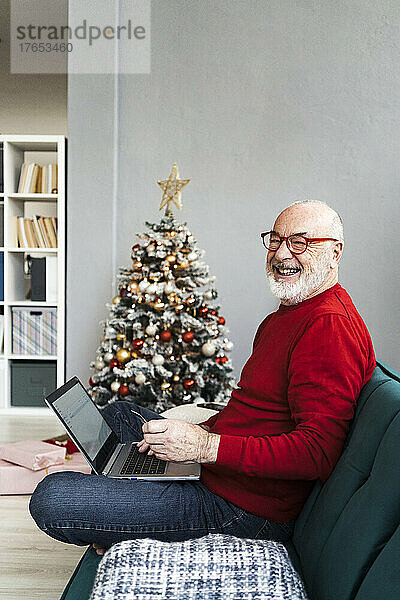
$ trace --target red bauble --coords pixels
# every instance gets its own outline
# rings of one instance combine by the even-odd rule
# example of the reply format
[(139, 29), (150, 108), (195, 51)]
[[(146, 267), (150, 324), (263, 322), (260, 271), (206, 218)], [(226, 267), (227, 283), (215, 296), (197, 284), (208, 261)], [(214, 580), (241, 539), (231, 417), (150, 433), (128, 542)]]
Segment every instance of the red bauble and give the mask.
[(200, 316), (205, 317), (207, 316), (209, 310), (208, 307), (203, 307), (199, 309), (199, 312)]
[(141, 339), (139, 338), (132, 341), (132, 347), (137, 350), (140, 350), (142, 347), (144, 343), (145, 342)]
[(136, 244), (132, 247), (132, 251), (134, 251), (139, 248), (140, 248), (140, 244)]
[(90, 377), (89, 381), (89, 385), (92, 387), (96, 385), (92, 377)]
[(112, 368), (118, 367), (119, 364), (117, 360), (116, 359), (112, 359), (109, 364), (111, 369)]
[(170, 331), (167, 330), (163, 330), (160, 334), (160, 338), (163, 342), (167, 342), (171, 340), (172, 335)]
[(190, 331), (183, 333), (182, 338), (185, 343), (192, 343), (194, 339), (194, 334)]
[(184, 383), (184, 387), (187, 389), (192, 389), (195, 383), (193, 379), (187, 379), (182, 383)]
[(228, 360), (229, 359), (225, 356), (221, 356), (223, 357), (217, 357), (215, 358), (215, 362), (219, 364), (223, 364), (227, 362)]
[(221, 316), (221, 317), (218, 318), (218, 324), (220, 325), (224, 325), (226, 321), (225, 322), (225, 318)]
[(129, 395), (130, 391), (128, 385), (124, 384), (121, 384), (118, 390), (119, 395), (123, 397)]

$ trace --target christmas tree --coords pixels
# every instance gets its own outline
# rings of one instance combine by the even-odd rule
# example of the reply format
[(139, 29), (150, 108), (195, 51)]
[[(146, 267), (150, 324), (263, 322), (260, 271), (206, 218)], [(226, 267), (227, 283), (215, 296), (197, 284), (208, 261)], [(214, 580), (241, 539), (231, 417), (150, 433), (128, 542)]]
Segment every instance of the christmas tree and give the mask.
[(159, 412), (180, 404), (207, 402), (227, 403), (235, 381), (231, 378), (232, 363), (228, 355), (233, 345), (227, 337), (224, 317), (220, 315), (214, 277), (209, 277), (209, 266), (202, 260), (205, 252), (198, 248), (196, 240), (185, 223), (178, 223), (174, 218), (171, 205), (182, 208), (181, 190), (190, 180), (179, 179), (178, 167), (174, 164), (168, 179), (157, 182), (163, 190), (160, 210), (166, 207), (165, 214), (159, 223), (146, 222), (147, 232), (138, 234), (139, 242), (132, 247), (132, 268), (120, 267), (117, 278), (118, 293), (107, 306), (110, 310), (108, 319), (102, 323), (104, 330), (95, 360), (91, 365), (93, 373), (89, 381), (89, 392), (99, 407), (116, 400), (133, 400), (139, 404)]

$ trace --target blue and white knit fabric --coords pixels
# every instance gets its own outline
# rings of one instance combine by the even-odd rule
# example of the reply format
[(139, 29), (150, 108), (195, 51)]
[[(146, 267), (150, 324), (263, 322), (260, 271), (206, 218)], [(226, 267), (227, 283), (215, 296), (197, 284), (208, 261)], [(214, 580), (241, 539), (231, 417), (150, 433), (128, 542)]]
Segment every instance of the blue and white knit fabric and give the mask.
[(214, 534), (198, 539), (181, 542), (162, 542), (149, 539), (124, 541), (113, 546), (106, 552), (99, 566), (91, 597), (92, 600), (307, 600), (303, 583), (292, 565), (285, 547), (280, 543), (271, 541), (242, 539), (226, 535)]

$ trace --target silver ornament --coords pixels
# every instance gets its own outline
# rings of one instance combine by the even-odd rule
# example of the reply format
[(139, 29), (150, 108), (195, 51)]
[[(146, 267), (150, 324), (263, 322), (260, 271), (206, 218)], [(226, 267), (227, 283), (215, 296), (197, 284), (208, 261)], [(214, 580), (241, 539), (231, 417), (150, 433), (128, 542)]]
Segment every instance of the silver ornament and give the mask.
[(233, 349), (233, 343), (230, 341), (229, 341), (224, 345), (224, 349), (229, 352), (230, 351)]
[(193, 261), (197, 260), (198, 256), (196, 252), (192, 252), (188, 254), (187, 259), (191, 262), (195, 262)]
[(104, 368), (105, 364), (104, 360), (101, 358), (97, 358), (95, 362), (95, 368), (98, 370), (102, 370)]
[(164, 362), (164, 358), (162, 355), (156, 354), (152, 359), (152, 363), (156, 366), (161, 366)]
[(207, 300), (212, 300), (213, 298), (213, 294), (211, 290), (209, 290), (204, 293), (204, 299)]
[(135, 378), (135, 382), (140, 385), (141, 384), (145, 383), (146, 379), (145, 375), (141, 372), (137, 374)]
[(214, 355), (216, 351), (216, 345), (211, 342), (207, 342), (203, 344), (201, 350), (204, 355), (208, 357), (210, 357)]
[(143, 279), (138, 285), (140, 290), (143, 291), (147, 290), (147, 289), (150, 285), (150, 283), (147, 279)]
[(109, 352), (105, 353), (104, 357), (104, 361), (107, 363), (108, 363), (112, 360), (114, 355), (113, 354), (112, 352)]
[(117, 393), (119, 389), (120, 385), (120, 382), (118, 381), (113, 381), (111, 384), (111, 390), (115, 393)]
[(151, 336), (155, 336), (155, 335), (157, 331), (157, 327), (154, 325), (148, 325), (145, 330), (148, 335)]

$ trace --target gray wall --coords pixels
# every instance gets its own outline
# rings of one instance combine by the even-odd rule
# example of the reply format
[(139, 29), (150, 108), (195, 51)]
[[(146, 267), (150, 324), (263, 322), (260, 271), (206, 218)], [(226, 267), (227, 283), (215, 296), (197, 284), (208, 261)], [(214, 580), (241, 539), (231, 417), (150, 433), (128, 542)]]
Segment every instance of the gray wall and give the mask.
[(1, 101), (0, 112), (0, 134), (52, 134), (67, 135), (67, 74), (52, 74), (10, 74), (10, 39), (9, 35), (10, 21), (10, 0), (0, 0), (0, 97)]
[(151, 75), (69, 76), (69, 127), (68, 334), (67, 371), (86, 378), (102, 332), (97, 322), (107, 315), (116, 265), (128, 265), (135, 232), (144, 230), (144, 220), (159, 220), (160, 191), (155, 180), (166, 177), (174, 160), (179, 164), (181, 176), (193, 179), (183, 192), (184, 208), (181, 214), (204, 249), (212, 271), (216, 276), (220, 298), (235, 347), (233, 354), (237, 376), (249, 353), (257, 324), (278, 305), (269, 292), (264, 273), (264, 254), (258, 234), (271, 226), (277, 213), (296, 199), (314, 198), (326, 201), (343, 214), (346, 242), (340, 277), (364, 317), (372, 335), (378, 356), (399, 370), (399, 290), (397, 268), (399, 253), (400, 120), (400, 72), (399, 51), (400, 9), (397, 1), (358, 0), (351, 2), (195, 0), (152, 1), (152, 70)]

